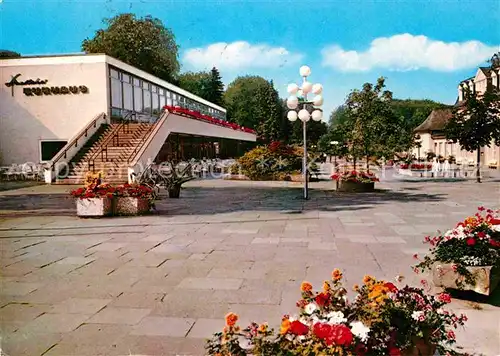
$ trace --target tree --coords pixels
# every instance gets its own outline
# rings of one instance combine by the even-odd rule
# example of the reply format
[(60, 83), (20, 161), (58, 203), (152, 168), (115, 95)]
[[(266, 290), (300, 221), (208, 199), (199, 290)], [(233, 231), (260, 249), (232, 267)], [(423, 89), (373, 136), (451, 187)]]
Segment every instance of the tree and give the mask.
[(17, 52), (8, 50), (4, 50), (0, 49), (0, 59), (18, 58), (21, 57), (21, 54)]
[(161, 20), (148, 16), (137, 19), (134, 14), (127, 13), (118, 15), (112, 18), (104, 19), (103, 22), (107, 25), (105, 29), (99, 29), (92, 39), (85, 39), (82, 43), (82, 49), (88, 53), (104, 53), (170, 82), (174, 82), (179, 70), (178, 55), (178, 48), (172, 31), (164, 26)]
[(390, 105), (392, 98), (392, 92), (385, 90), (385, 79), (381, 76), (375, 85), (366, 82), (361, 90), (353, 90), (349, 95), (346, 101), (345, 105), (347, 109), (347, 118), (345, 122), (340, 125), (340, 130), (345, 133), (345, 138), (348, 143), (349, 152), (354, 158), (354, 166), (356, 166), (356, 159), (362, 157), (366, 158), (367, 171), (369, 168), (369, 157), (374, 156), (379, 157), (393, 154), (401, 149), (401, 145), (400, 138), (403, 133), (401, 129), (403, 119), (395, 114)]
[(224, 101), (223, 99), (224, 93), (224, 85), (222, 81), (221, 76), (217, 68), (213, 67), (209, 75), (206, 85), (205, 92), (203, 98), (215, 104), (222, 106)]
[(481, 147), (488, 146), (494, 141), (496, 145), (500, 145), (500, 94), (498, 90), (493, 88), (488, 88), (484, 94), (478, 94), (469, 90), (465, 91), (465, 101), (454, 109), (452, 117), (445, 127), (446, 138), (456, 143), (457, 141), (463, 149), (470, 152), (477, 151), (476, 174), (477, 183), (481, 183), (480, 170)]
[(257, 111), (259, 125), (257, 128), (257, 133), (261, 140), (267, 143), (274, 141), (285, 141), (285, 138), (283, 134), (285, 125), (281, 101), (272, 81), (271, 81), (266, 85), (260, 86), (257, 92), (257, 100), (259, 104)]
[(182, 88), (190, 92), (191, 93), (208, 100), (205, 96), (207, 92), (207, 86), (210, 79), (210, 74), (207, 72), (187, 72), (179, 75), (178, 80), (178, 85)]
[[(262, 132), (261, 128), (264, 122), (269, 119), (269, 115), (274, 115), (270, 110), (276, 106), (276, 110), (279, 111), (282, 105), (280, 100), (277, 95), (270, 99), (268, 97), (272, 92), (270, 87), (275, 90), (270, 82), (259, 76), (243, 76), (236, 79), (230, 83), (224, 95), (224, 100), (227, 111), (227, 116), (230, 120), (239, 124), (245, 127), (254, 128)], [(274, 105), (270, 105), (271, 101)]]

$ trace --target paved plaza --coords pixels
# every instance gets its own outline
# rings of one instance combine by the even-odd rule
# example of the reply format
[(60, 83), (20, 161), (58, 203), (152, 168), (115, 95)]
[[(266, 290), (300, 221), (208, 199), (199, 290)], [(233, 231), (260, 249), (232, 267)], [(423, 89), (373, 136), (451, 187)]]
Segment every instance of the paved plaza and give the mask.
[[(500, 182), (492, 179), (479, 185), (472, 181), (454, 182), (381, 182), (376, 193), (358, 194), (342, 194), (332, 191), (333, 182), (312, 183), (310, 201), (303, 201), (299, 183), (200, 180), (189, 182), (178, 200), (165, 198), (158, 202), (156, 213), (141, 217), (94, 219), (80, 219), (75, 216), (74, 202), (67, 197), (68, 186), (38, 186), (0, 192), (1, 282), (0, 310), (2, 351), (8, 356), (104, 355), (203, 355), (204, 339), (223, 327), (225, 314), (230, 310), (240, 315), (242, 325), (250, 321), (269, 321), (271, 325), (278, 325), (283, 314), (294, 313), (301, 281), (306, 280), (319, 288), (335, 266), (343, 270), (348, 286), (359, 283), (365, 274), (392, 280), (398, 275), (404, 275), (406, 283), (418, 285), (422, 276), (412, 273), (413, 255), (428, 250), (421, 240), (425, 235), (453, 227), (460, 220), (474, 213), (478, 206), (500, 207)], [(458, 331), (458, 339), (465, 351), (488, 355), (500, 355), (500, 303), (498, 294), (482, 303), (454, 299), (450, 307), (469, 316), (468, 328)]]

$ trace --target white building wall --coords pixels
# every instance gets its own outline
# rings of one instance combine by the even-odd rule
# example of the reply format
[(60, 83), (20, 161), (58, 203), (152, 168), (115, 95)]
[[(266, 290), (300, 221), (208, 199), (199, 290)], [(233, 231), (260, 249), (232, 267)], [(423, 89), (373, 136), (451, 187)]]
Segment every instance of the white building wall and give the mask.
[[(17, 164), (32, 162), (39, 163), (41, 159), (40, 154), (40, 140), (68, 140), (98, 114), (102, 112), (107, 113), (109, 105), (108, 78), (104, 54), (94, 56), (30, 58), (0, 60), (0, 164), (4, 165)], [(53, 87), (84, 86), (88, 88), (88, 93), (38, 95), (28, 96), (23, 93), (23, 88)], [(5, 83), (10, 82), (13, 75), (22, 74), (16, 79), (20, 82), (30, 79), (34, 80), (38, 79), (47, 80), (46, 84), (6, 87)]]

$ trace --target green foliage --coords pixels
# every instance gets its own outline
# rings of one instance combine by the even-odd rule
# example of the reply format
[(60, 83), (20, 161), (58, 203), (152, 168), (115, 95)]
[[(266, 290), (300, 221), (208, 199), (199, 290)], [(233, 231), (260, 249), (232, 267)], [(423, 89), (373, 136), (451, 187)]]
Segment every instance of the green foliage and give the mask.
[(286, 122), (283, 115), (282, 102), (272, 82), (258, 76), (237, 77), (228, 87), (225, 93), (224, 99), (227, 110), (227, 116), (233, 121), (243, 126), (256, 129), (258, 137), (265, 142), (283, 139), (286, 131)]
[(459, 106), (453, 111), (453, 115), (445, 129), (447, 139), (460, 143), (461, 148), (470, 152), (477, 150), (484, 146), (490, 146), (493, 141), (496, 145), (500, 145), (500, 91), (489, 89), (481, 96), (474, 92), (466, 91), (464, 104)]
[(402, 126), (402, 118), (397, 116), (391, 108), (392, 96), (392, 92), (385, 90), (385, 79), (380, 77), (375, 85), (366, 82), (361, 90), (355, 90), (350, 93), (346, 101), (347, 119), (340, 125), (340, 130), (345, 133), (345, 140), (348, 144), (350, 155), (357, 158), (362, 157), (374, 156), (378, 157), (383, 156), (390, 156), (395, 153), (403, 150), (404, 142), (400, 139), (404, 133)]
[(200, 97), (205, 98), (206, 92), (206, 87), (208, 82), (210, 78), (210, 74), (208, 72), (204, 72), (188, 72), (180, 74), (178, 78), (178, 85), (182, 88)]
[(291, 174), (301, 169), (303, 151), (299, 148), (286, 145), (277, 141), (265, 146), (259, 146), (253, 149), (238, 159), (237, 163), (231, 172), (235, 173), (239, 170), (251, 180), (281, 180), (285, 179)]
[(219, 70), (214, 66), (210, 72), (208, 81), (206, 86), (204, 98), (209, 101), (215, 104), (222, 106), (223, 104), (224, 87)]
[(180, 74), (178, 80), (178, 85), (182, 88), (198, 96), (215, 104), (222, 106), (223, 102), (224, 86), (222, 82), (220, 74), (217, 68), (213, 67), (210, 72), (206, 72), (202, 71), (198, 72), (188, 72)]
[(17, 52), (8, 50), (1, 50), (0, 48), (0, 59), (4, 59), (17, 58), (21, 57), (21, 54)]
[(133, 14), (127, 13), (118, 15), (112, 18), (104, 19), (105, 29), (99, 29), (91, 39), (87, 38), (82, 43), (82, 49), (88, 53), (104, 53), (116, 58), (136, 67), (170, 82), (174, 81), (179, 71), (178, 54), (178, 48), (172, 31), (164, 26), (161, 20), (148, 16), (142, 18), (138, 18)]
[[(322, 121), (318, 122), (311, 120), (306, 123), (306, 136), (308, 146), (318, 146), (320, 138), (327, 133), (328, 127), (326, 123)], [(303, 124), (301, 120), (297, 120), (290, 125), (292, 129), (291, 133), (290, 142), (297, 144), (303, 145)]]

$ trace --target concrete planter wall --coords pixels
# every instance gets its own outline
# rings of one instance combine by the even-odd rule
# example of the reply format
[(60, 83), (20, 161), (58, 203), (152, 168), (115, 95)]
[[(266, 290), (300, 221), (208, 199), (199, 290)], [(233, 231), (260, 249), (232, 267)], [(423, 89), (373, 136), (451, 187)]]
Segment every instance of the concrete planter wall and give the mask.
[(465, 283), (465, 277), (456, 272), (452, 268), (453, 264), (445, 264), (437, 263), (433, 265), (432, 275), (434, 284), (439, 287), (463, 290), (468, 290), (485, 295), (490, 295), (498, 285), (500, 281), (500, 266), (489, 266), (467, 267), (467, 270), (475, 276), (475, 285)]
[(111, 215), (113, 211), (112, 206), (112, 199), (107, 197), (102, 198), (76, 199), (77, 216), (84, 217), (98, 217), (107, 216)]
[(133, 197), (116, 197), (114, 204), (114, 215), (138, 215), (143, 214), (149, 211), (150, 207), (149, 208), (149, 203), (147, 199), (141, 199)]
[(373, 192), (374, 190), (375, 182), (366, 183), (347, 181), (339, 181), (337, 191), (342, 192)]

